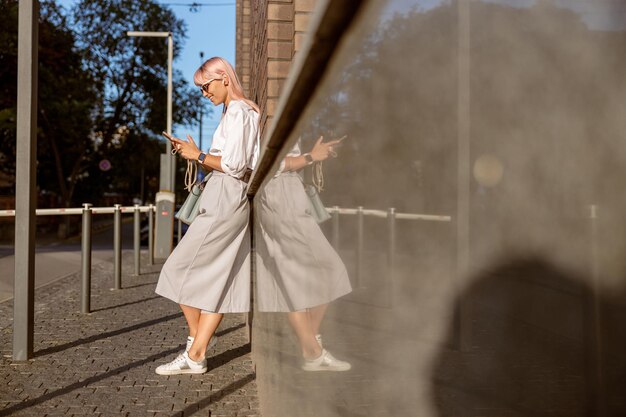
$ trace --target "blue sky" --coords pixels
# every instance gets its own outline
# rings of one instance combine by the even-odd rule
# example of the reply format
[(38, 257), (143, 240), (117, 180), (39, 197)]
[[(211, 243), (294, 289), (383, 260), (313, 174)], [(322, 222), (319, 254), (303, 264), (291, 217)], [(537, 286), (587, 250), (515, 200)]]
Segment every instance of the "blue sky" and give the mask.
[[(235, 11), (235, 0), (205, 0), (195, 2), (203, 5), (195, 12), (191, 10), (189, 6), (194, 1), (182, 0), (157, 0), (158, 2), (171, 8), (179, 18), (187, 24), (187, 38), (183, 40), (183, 49), (181, 54), (174, 62), (174, 68), (181, 71), (190, 84), (193, 85), (193, 74), (201, 63), (200, 52), (204, 52), (205, 59), (215, 56), (222, 56), (235, 65), (235, 24), (236, 20)], [(215, 110), (210, 117), (205, 117), (203, 123), (203, 149), (207, 149), (213, 133), (219, 122), (220, 112)], [(188, 132), (196, 139), (198, 139), (198, 127), (174, 126), (174, 134), (179, 137), (185, 138)], [(57, 0), (57, 3), (68, 9), (78, 2), (77, 0)], [(128, 30), (142, 30), (142, 28), (136, 27)]]

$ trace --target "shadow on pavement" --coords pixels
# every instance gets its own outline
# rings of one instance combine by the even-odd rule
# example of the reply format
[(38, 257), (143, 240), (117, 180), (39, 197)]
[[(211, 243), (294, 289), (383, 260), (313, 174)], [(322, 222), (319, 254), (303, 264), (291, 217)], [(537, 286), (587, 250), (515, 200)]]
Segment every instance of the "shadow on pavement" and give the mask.
[(111, 370), (102, 374), (87, 378), (69, 385), (68, 386), (45, 394), (39, 397), (24, 401), (13, 406), (0, 410), (0, 417), (9, 415), (20, 410), (40, 404), (51, 399), (68, 393), (76, 389), (82, 388), (94, 383), (101, 381), (107, 378), (165, 357), (171, 354), (178, 352), (186, 346), (182, 344), (176, 347), (160, 353), (152, 355), (144, 359), (132, 362), (128, 364)]
[(115, 305), (92, 310), (92, 313), (113, 309), (126, 306), (140, 303), (156, 299), (161, 298), (160, 296), (156, 296), (152, 297), (146, 298), (139, 300)]
[(183, 316), (182, 312), (173, 314), (162, 317), (112, 331), (91, 336), (86, 338), (82, 338), (69, 343), (64, 344), (48, 348), (34, 352), (33, 358), (35, 358), (55, 353), (74, 347), (100, 340), (115, 336), (153, 325), (171, 320)]
[[(107, 372), (76, 382), (65, 387), (45, 394), (39, 397), (30, 399), (10, 407), (0, 410), (0, 417), (9, 415), (13, 413), (42, 403), (75, 390), (103, 380), (107, 378), (147, 364), (166, 357), (172, 354), (179, 353), (186, 346), (182, 344), (174, 348), (147, 357), (113, 369)], [(254, 379), (254, 375), (250, 374), (244, 378), (229, 385), (223, 389), (193, 405), (183, 411), (183, 415), (188, 415), (193, 414), (193, 409), (198, 411), (216, 401), (249, 383)], [(210, 358), (207, 373), (235, 359), (250, 353), (251, 349), (250, 343), (230, 349)], [(219, 333), (221, 335), (229, 333), (243, 327), (240, 325), (233, 326)], [(177, 314), (164, 317), (158, 320), (152, 321), (153, 323), (172, 319), (180, 316), (183, 314)], [(129, 330), (126, 328), (115, 334), (119, 334)], [(138, 328), (145, 326), (147, 322), (139, 326), (134, 326)], [(96, 340), (102, 337), (88, 339)]]
[[(219, 354), (211, 357), (209, 362), (211, 362), (207, 364), (208, 369), (207, 372), (210, 372), (231, 361), (237, 358), (245, 355), (251, 352), (251, 346), (249, 342), (247, 344), (230, 349)], [(229, 330), (233, 328), (227, 329)]]
[(172, 415), (172, 417), (184, 417), (192, 415), (202, 410), (213, 403), (232, 393), (237, 390), (242, 388), (255, 379), (255, 374), (249, 374), (244, 377), (232, 383), (208, 397), (204, 398), (201, 400)]

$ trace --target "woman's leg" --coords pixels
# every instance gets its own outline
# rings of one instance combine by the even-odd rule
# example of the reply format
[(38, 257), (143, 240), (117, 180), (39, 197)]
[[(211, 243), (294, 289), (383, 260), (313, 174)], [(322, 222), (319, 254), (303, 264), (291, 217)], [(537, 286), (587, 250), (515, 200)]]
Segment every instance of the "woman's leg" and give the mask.
[(318, 358), (322, 352), (320, 346), (315, 338), (315, 334), (312, 330), (311, 322), (309, 314), (307, 311), (288, 312), (288, 319), (298, 338), (302, 352), (303, 357), (307, 359)]
[(323, 304), (318, 306), (308, 309), (309, 316), (312, 330), (314, 335), (320, 334), (320, 329), (323, 318), (329, 304)]
[(204, 359), (206, 350), (210, 340), (221, 321), (223, 317), (223, 313), (217, 313), (201, 312), (200, 315), (193, 342), (188, 354), (191, 359), (195, 361), (200, 361)]
[(184, 305), (183, 304), (179, 304), (182, 310), (188, 325), (189, 329), (189, 336), (196, 338), (195, 337), (197, 333), (198, 326), (201, 314), (201, 309)]

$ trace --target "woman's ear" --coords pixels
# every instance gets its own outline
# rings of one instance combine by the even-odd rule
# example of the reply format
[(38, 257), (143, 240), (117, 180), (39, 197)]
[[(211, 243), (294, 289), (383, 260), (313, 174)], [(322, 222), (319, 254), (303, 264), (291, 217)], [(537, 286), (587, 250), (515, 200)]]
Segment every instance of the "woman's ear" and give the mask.
[(227, 75), (226, 77), (225, 75), (222, 79), (223, 84), (224, 86), (228, 86), (229, 82)]

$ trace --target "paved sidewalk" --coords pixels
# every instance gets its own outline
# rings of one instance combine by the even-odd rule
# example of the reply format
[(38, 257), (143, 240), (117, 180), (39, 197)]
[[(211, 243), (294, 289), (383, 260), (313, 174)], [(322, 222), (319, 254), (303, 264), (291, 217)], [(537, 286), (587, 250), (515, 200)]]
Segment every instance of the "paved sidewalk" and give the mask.
[(92, 283), (92, 314), (80, 315), (80, 275), (76, 273), (35, 291), (35, 358), (26, 362), (13, 362), (11, 358), (12, 340), (12, 300), (0, 304), (0, 416), (214, 416), (260, 416), (259, 405), (244, 316), (240, 314), (226, 315), (218, 331), (219, 340), (208, 361), (209, 371), (203, 375), (159, 376), (153, 371), (157, 366), (172, 359), (183, 349), (186, 338), (186, 324), (176, 304), (153, 293), (161, 265), (146, 266), (146, 257), (142, 258), (142, 275), (131, 276), (133, 267), (132, 252), (125, 252), (123, 259), (123, 290), (110, 290), (113, 285), (113, 268), (110, 262), (105, 261), (93, 266)]

